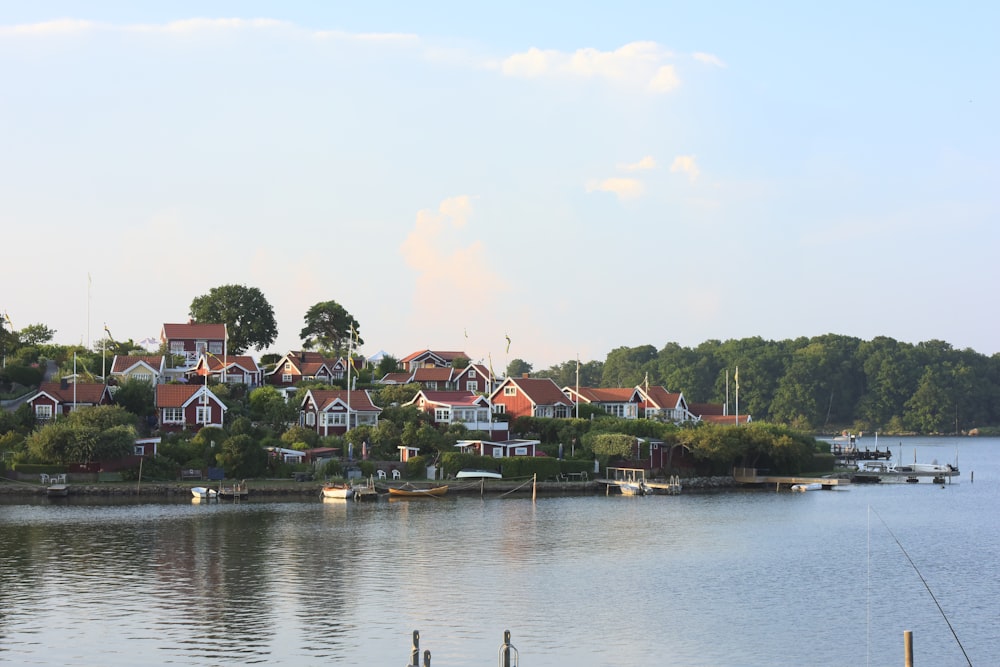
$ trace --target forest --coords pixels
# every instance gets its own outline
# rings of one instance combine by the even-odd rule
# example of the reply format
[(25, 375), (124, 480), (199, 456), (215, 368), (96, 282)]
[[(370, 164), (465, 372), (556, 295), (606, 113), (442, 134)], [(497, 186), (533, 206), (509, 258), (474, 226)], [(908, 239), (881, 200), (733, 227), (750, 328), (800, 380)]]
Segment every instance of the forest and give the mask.
[(740, 414), (750, 414), (754, 420), (782, 423), (803, 431), (828, 432), (846, 429), (900, 433), (951, 434), (1000, 425), (1000, 355), (987, 356), (970, 349), (957, 350), (945, 341), (933, 340), (912, 344), (881, 336), (869, 341), (842, 335), (830, 334), (775, 341), (755, 337), (722, 341), (710, 340), (692, 348), (669, 342), (659, 351), (652, 345), (616, 348), (601, 362), (578, 364), (575, 359), (532, 374), (537, 377), (550, 377), (561, 386), (575, 386), (579, 367), (581, 386), (626, 387), (647, 383), (682, 392), (687, 402), (729, 403), (729, 412), (734, 414), (738, 397)]

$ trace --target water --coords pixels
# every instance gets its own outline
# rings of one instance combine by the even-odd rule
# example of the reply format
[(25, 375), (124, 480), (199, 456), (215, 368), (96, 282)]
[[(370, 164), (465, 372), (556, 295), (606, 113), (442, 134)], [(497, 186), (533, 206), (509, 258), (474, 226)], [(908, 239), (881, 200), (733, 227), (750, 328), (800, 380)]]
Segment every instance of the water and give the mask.
[[(916, 665), (1000, 665), (1000, 643), (995, 632), (1000, 586), (995, 572), (1000, 535), (996, 512), (1000, 486), (1000, 438), (955, 440), (907, 439), (903, 458), (952, 462), (957, 452), (963, 476), (951, 486), (893, 484), (804, 493), (757, 491), (682, 496), (511, 498), (452, 497), (374, 503), (253, 501), (239, 505), (88, 500), (6, 499), (0, 505), (0, 663), (23, 665), (404, 665), (409, 661), (411, 632), (417, 628), (435, 666), (495, 665), (503, 631), (508, 628), (525, 667), (638, 665), (900, 665), (903, 660), (903, 630), (913, 630)], [(920, 571), (911, 566), (890, 529)]]

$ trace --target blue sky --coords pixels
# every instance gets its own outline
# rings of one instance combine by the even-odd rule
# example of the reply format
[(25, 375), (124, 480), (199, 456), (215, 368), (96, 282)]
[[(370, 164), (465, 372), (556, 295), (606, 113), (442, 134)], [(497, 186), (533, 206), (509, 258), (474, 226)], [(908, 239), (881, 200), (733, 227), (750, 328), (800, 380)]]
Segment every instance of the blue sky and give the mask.
[(0, 305), (16, 327), (45, 322), (63, 343), (96, 341), (106, 324), (116, 339), (156, 337), (163, 322), (185, 321), (191, 299), (232, 282), (260, 288), (274, 307), (280, 334), (270, 352), (294, 350), (307, 308), (334, 299), (359, 319), (367, 355), (383, 350), (399, 357), (424, 348), (465, 351), (500, 368), (516, 356), (540, 369), (574, 358), (602, 360), (614, 347), (761, 336), (775, 340), (834, 333), (866, 338), (885, 334), (910, 343), (937, 338), (990, 355), (1000, 351), (996, 302), (1000, 163), (996, 27), (1000, 11), (993, 3), (788, 3), (770, 2), (469, 3), (59, 2), (0, 3), (0, 217), (4, 241)]

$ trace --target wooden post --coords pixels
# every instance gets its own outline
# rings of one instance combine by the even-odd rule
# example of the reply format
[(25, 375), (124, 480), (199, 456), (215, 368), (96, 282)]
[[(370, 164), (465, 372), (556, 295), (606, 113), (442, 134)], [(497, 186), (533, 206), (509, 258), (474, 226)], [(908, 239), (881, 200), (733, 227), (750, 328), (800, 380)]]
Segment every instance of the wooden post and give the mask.
[(419, 667), (419, 630), (414, 630), (412, 634), (412, 641), (410, 667)]
[(481, 478), (481, 497), (484, 497), (485, 478)]
[(536, 472), (533, 476), (532, 498), (533, 502), (536, 500), (537, 492), (537, 474)]
[(904, 661), (905, 667), (913, 667), (914, 664), (913, 659), (913, 652), (912, 631), (906, 630), (904, 632)]

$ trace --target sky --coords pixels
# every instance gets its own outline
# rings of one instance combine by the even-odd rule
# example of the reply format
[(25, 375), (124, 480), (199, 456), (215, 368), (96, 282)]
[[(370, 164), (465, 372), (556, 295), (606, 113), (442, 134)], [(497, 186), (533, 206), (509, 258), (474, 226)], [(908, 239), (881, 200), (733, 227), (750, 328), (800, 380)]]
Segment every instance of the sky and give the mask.
[(570, 360), (603, 360), (614, 348), (758, 337), (775, 340), (833, 334), (916, 342), (935, 339), (990, 355), (999, 352), (1000, 90), (998, 84), (1000, 4), (989, 2), (502, 2), (73, 2), (1, 0), (0, 5), (0, 307), (15, 329), (40, 322), (56, 330), (55, 343), (93, 345), (107, 329), (116, 340), (158, 337), (162, 323), (187, 321), (191, 300), (227, 283), (259, 288), (274, 308), (279, 334), (267, 353), (298, 349), (306, 311), (315, 303), (335, 300), (359, 321), (365, 355), (454, 349), (501, 368), (517, 357), (539, 370)]

